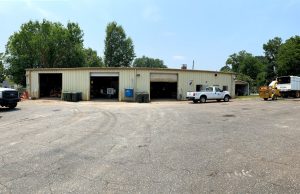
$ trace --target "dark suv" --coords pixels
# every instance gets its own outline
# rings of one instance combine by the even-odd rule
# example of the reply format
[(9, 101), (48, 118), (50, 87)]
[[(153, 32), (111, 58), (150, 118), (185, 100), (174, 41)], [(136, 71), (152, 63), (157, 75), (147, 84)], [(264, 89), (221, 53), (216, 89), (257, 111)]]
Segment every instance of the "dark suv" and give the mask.
[(5, 107), (9, 107), (11, 109), (15, 108), (20, 100), (18, 91), (14, 89), (6, 88), (0, 88), (0, 106)]

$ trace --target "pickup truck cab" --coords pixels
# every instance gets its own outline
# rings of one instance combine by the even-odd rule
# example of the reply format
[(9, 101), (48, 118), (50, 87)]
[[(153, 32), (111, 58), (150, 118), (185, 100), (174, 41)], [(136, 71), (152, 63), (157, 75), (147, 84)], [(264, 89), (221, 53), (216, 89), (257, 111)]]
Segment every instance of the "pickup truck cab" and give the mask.
[(7, 107), (11, 109), (15, 108), (20, 100), (19, 96), (19, 92), (17, 90), (8, 88), (0, 88), (0, 106), (3, 107)]
[(231, 97), (229, 92), (228, 91), (224, 91), (215, 86), (208, 86), (210, 87), (206, 87), (204, 91), (194, 92), (187, 92), (187, 97), (185, 97), (189, 100), (191, 100), (195, 103), (200, 102), (200, 103), (204, 103), (208, 100), (215, 100), (219, 101), (224, 100), (224, 102), (228, 102), (229, 101)]

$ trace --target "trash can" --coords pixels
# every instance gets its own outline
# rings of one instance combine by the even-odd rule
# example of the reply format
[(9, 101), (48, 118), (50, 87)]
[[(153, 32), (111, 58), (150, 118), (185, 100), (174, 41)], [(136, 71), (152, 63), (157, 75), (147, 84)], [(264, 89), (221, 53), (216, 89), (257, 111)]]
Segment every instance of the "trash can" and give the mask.
[(150, 94), (147, 93), (143, 94), (143, 102), (145, 103), (149, 103), (150, 102), (149, 95)]
[(149, 103), (150, 102), (149, 95), (148, 93), (136, 93), (136, 101), (140, 103)]
[(63, 100), (66, 101), (71, 101), (72, 99), (72, 94), (69, 92), (63, 92)]
[(71, 102), (72, 101), (73, 102), (78, 102), (79, 100), (79, 93), (77, 92), (75, 92), (71, 94), (72, 98)]
[(67, 100), (67, 93), (65, 92), (63, 92), (62, 100), (65, 101)]
[(78, 97), (78, 101), (82, 101), (82, 92), (77, 92)]

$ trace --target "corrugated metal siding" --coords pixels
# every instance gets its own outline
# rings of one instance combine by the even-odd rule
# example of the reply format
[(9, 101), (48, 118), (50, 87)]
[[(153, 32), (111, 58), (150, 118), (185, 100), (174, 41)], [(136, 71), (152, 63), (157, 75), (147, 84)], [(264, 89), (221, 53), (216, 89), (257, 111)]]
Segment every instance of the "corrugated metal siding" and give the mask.
[(137, 77), (136, 81), (137, 81), (136, 87), (136, 91), (139, 92), (145, 92), (150, 93), (150, 73), (149, 71), (141, 70), (137, 70)]
[(31, 72), (30, 75), (31, 82), (30, 83), (30, 92), (29, 92), (31, 97), (39, 98), (39, 72)]
[(119, 100), (121, 101), (125, 100), (125, 94), (124, 96), (125, 89), (134, 89), (135, 87), (135, 77), (134, 70), (122, 70), (124, 71), (120, 71), (119, 82)]
[(62, 86), (62, 92), (82, 92), (82, 96), (83, 100), (89, 100), (90, 98), (90, 75), (89, 71), (85, 71), (63, 71)]
[(186, 97), (186, 93), (189, 91), (195, 91), (196, 89), (196, 85), (208, 85), (206, 86), (213, 85), (218, 85), (222, 89), (223, 86), (228, 86), (228, 90), (234, 98), (234, 83), (232, 77), (232, 75), (228, 74), (224, 74), (217, 73), (216, 72), (217, 76), (215, 76), (215, 73), (211, 73), (191, 72), (180, 72), (179, 74), (178, 89), (178, 99), (185, 99)]

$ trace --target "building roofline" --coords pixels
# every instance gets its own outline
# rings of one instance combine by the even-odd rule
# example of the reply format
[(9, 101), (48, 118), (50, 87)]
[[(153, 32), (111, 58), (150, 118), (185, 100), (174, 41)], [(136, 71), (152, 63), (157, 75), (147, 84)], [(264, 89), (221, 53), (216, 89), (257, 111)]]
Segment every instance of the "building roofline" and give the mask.
[(208, 70), (198, 70), (184, 69), (166, 68), (155, 68), (137, 67), (78, 67), (74, 68), (30, 68), (25, 70), (28, 71), (51, 71), (56, 70), (54, 71), (65, 70), (144, 70), (163, 71), (169, 71), (188, 72), (201, 72), (206, 73), (204, 72), (210, 73), (214, 73), (229, 74), (234, 75), (237, 73), (229, 72), (214, 71)]

